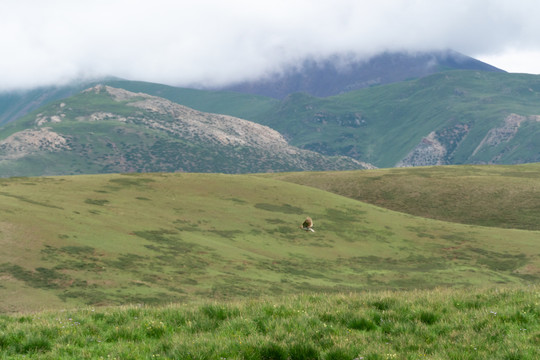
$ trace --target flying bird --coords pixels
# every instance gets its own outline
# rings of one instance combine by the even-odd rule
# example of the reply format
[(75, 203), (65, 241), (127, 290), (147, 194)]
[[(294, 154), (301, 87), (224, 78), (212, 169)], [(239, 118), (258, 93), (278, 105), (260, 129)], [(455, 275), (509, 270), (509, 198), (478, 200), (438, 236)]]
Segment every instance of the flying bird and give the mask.
[(308, 216), (300, 227), (304, 230), (307, 231), (315, 232), (315, 230), (313, 228), (313, 222), (311, 218), (309, 217)]

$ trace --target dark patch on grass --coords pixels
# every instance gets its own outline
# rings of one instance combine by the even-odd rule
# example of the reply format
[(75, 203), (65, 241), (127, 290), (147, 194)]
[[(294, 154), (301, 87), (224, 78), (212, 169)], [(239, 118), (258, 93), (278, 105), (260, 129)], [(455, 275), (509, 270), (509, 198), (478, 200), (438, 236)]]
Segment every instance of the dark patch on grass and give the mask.
[(438, 321), (439, 317), (439, 315), (431, 311), (422, 311), (419, 316), (419, 320), (423, 323), (428, 325), (432, 325)]
[(325, 218), (330, 221), (340, 223), (349, 222), (353, 222), (358, 221), (358, 217), (362, 215), (366, 214), (366, 211), (355, 209), (350, 209), (342, 210), (334, 208), (327, 208)]
[(258, 209), (274, 212), (279, 212), (287, 214), (303, 214), (304, 212), (303, 208), (293, 206), (289, 204), (285, 204), (279, 205), (268, 203), (258, 203), (253, 206)]
[(209, 230), (208, 232), (216, 234), (220, 236), (221, 237), (229, 239), (234, 239), (235, 236), (243, 233), (242, 231), (238, 230)]
[(385, 311), (390, 309), (395, 303), (395, 299), (391, 298), (386, 298), (382, 299), (374, 301), (371, 302), (370, 305), (377, 309), (381, 311)]
[(174, 268), (176, 274), (200, 274), (205, 273), (210, 257), (216, 259), (220, 256), (214, 253), (214, 249), (193, 243), (185, 242), (178, 235), (178, 231), (162, 229), (158, 230), (135, 231), (134, 234), (153, 243), (152, 245), (143, 245), (148, 249), (156, 252), (160, 255), (155, 256), (153, 261), (144, 261), (146, 267), (155, 271), (164, 268)]
[(94, 205), (103, 206), (108, 203), (109, 203), (109, 201), (105, 199), (86, 199), (85, 202), (87, 204)]
[(278, 218), (269, 218), (265, 219), (265, 221), (270, 224), (286, 224), (286, 221), (283, 220)]
[(177, 226), (176, 229), (180, 231), (199, 231), (199, 225), (188, 220), (178, 219), (174, 221), (174, 224), (178, 224), (182, 226)]
[(116, 260), (109, 260), (105, 261), (106, 265), (117, 269), (126, 270), (130, 270), (133, 272), (137, 272), (136, 269), (142, 269), (146, 267), (148, 263), (148, 257), (144, 257), (136, 254), (129, 253), (125, 254), (121, 254)]
[(337, 348), (338, 349), (333, 349), (329, 351), (326, 355), (325, 360), (350, 360), (355, 358), (354, 354), (343, 349)]
[(247, 204), (248, 202), (242, 199), (236, 198), (228, 198), (224, 200), (228, 200), (234, 202), (238, 204)]
[[(291, 234), (296, 233), (299, 231), (299, 230), (298, 228), (290, 226), (280, 226), (268, 230), (266, 231), (270, 234), (279, 234), (283, 236), (283, 235), (287, 238), (289, 238)], [(300, 230), (301, 231), (303, 231), (304, 230)]]
[(93, 255), (95, 251), (95, 248), (88, 246), (64, 246), (59, 249), (61, 252), (72, 255)]
[(27, 270), (16, 264), (5, 263), (0, 266), (0, 273), (6, 273), (21, 281), (25, 282), (29, 286), (34, 288), (55, 289), (60, 288), (62, 283), (63, 283), (70, 279), (67, 275), (60, 273), (54, 269), (39, 267), (33, 270), (34, 271)]
[(31, 335), (16, 346), (16, 352), (22, 354), (31, 354), (47, 352), (52, 349), (52, 345), (49, 340), (42, 336), (35, 335)]
[(211, 319), (216, 319), (214, 320), (222, 321), (226, 319), (233, 318), (239, 316), (240, 312), (238, 308), (233, 308), (221, 305), (213, 304), (209, 304), (207, 305), (203, 305), (200, 309), (201, 312)]
[(521, 267), (527, 263), (527, 258), (525, 254), (509, 254), (499, 253), (479, 248), (471, 248), (471, 251), (481, 255), (481, 257), (477, 259), (477, 262), (482, 265), (486, 266), (492, 270), (497, 271), (512, 271), (517, 269)]
[(110, 183), (120, 186), (124, 187), (135, 186), (141, 186), (145, 185), (149, 183), (155, 182), (155, 180), (150, 178), (127, 177), (126, 177), (124, 178), (118, 178), (109, 180)]
[(145, 201), (151, 201), (151, 199), (144, 197), (137, 197), (134, 199)]
[(61, 300), (65, 301), (68, 299), (77, 299), (82, 300), (83, 303), (87, 305), (105, 305), (113, 303), (110, 299), (108, 294), (100, 290), (96, 289), (87, 290), (77, 289), (69, 289), (58, 295)]
[(40, 202), (30, 199), (27, 198), (23, 196), (15, 195), (8, 193), (4, 192), (0, 192), (0, 195), (17, 199), (21, 201), (29, 203), (35, 205), (62, 210), (64, 210), (64, 208), (57, 206), (45, 203)]
[(441, 238), (452, 242), (455, 243), (457, 243), (470, 242), (473, 237), (470, 236), (466, 236), (466, 234), (460, 233), (455, 233), (453, 234), (446, 234), (441, 236)]
[(402, 259), (386, 258), (375, 256), (353, 257), (346, 259), (341, 259), (341, 263), (345, 264), (353, 270), (360, 273), (364, 272), (366, 268), (373, 270), (407, 271), (417, 271), (426, 272), (432, 270), (439, 270), (448, 268), (450, 265), (446, 263), (443, 259), (435, 257), (426, 257), (419, 255), (411, 255), (409, 257)]
[(65, 246), (60, 248), (56, 248), (49, 245), (45, 245), (44, 249), (41, 250), (41, 254), (43, 255), (42, 260), (51, 261), (55, 263), (54, 270), (62, 270), (66, 269), (77, 270), (101, 271), (103, 267), (98, 263), (99, 259), (96, 257), (95, 248), (88, 246)]
[(265, 344), (260, 345), (258, 349), (259, 357), (260, 360), (287, 360), (288, 356), (287, 350), (279, 344), (270, 342)]
[(297, 343), (290, 346), (288, 350), (289, 354), (289, 359), (294, 360), (319, 360), (319, 352), (313, 345), (305, 343)]
[(165, 235), (173, 235), (177, 234), (177, 232), (173, 230), (159, 229), (161, 230), (154, 230), (136, 231), (132, 232), (137, 236), (152, 242), (159, 243), (170, 243), (173, 241), (168, 237)]
[(349, 314), (349, 316), (347, 316), (346, 325), (348, 328), (361, 331), (372, 331), (377, 329), (377, 325), (370, 320), (363, 317), (359, 317), (355, 315)]

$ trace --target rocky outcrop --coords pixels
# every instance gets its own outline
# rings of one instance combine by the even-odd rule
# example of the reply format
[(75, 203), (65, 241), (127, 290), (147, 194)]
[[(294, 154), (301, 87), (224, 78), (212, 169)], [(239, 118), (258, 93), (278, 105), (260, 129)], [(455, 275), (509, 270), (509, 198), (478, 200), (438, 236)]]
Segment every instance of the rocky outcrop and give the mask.
[[(453, 163), (453, 156), (469, 132), (469, 125), (463, 124), (452, 127), (432, 132), (422, 139), (418, 145), (402, 160), (395, 166), (400, 167), (425, 166), (436, 165), (445, 165)], [(504, 156), (506, 152), (510, 151), (515, 147), (509, 146), (524, 123), (529, 122), (540, 122), (540, 116), (536, 115), (525, 116), (512, 113), (506, 116), (503, 120), (502, 125), (489, 129), (486, 134), (479, 143), (475, 144), (474, 150), (467, 157), (466, 161), (470, 163), (497, 163)]]
[(402, 160), (395, 167), (429, 166), (434, 165), (445, 165), (450, 164), (454, 153), (457, 149), (468, 133), (470, 128), (467, 124), (457, 124), (457, 125), (437, 131), (433, 131), (421, 140), (419, 144)]
[(431, 132), (428, 136), (424, 137), (418, 145), (401, 161), (395, 167), (410, 167), (417, 166), (440, 165), (446, 164), (447, 148), (437, 140), (437, 136), (435, 132)]
[(481, 151), (487, 148), (492, 148), (497, 146), (503, 143), (508, 142), (514, 138), (518, 131), (522, 123), (526, 121), (540, 121), (540, 116), (523, 116), (515, 114), (510, 114), (505, 118), (502, 126), (494, 128), (488, 131), (488, 132), (474, 151), (472, 155), (475, 155)]
[(44, 127), (37, 129), (29, 129), (18, 132), (1, 141), (0, 142), (0, 160), (11, 160), (19, 158), (42, 151), (48, 152), (52, 152), (70, 149), (67, 139), (46, 127)]

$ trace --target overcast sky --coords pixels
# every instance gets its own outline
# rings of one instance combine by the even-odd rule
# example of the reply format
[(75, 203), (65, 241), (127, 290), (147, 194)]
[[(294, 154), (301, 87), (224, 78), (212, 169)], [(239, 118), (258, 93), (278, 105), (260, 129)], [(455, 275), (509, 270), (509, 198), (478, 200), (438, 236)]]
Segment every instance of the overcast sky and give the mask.
[(273, 72), (306, 56), (322, 57), (339, 51), (366, 57), (384, 51), (452, 49), (508, 71), (540, 74), (540, 1), (534, 0), (216, 0), (91, 0), (0, 0), (0, 90), (64, 83), (76, 79), (109, 75), (135, 80), (142, 80), (184, 86), (196, 84), (214, 85), (251, 78)]

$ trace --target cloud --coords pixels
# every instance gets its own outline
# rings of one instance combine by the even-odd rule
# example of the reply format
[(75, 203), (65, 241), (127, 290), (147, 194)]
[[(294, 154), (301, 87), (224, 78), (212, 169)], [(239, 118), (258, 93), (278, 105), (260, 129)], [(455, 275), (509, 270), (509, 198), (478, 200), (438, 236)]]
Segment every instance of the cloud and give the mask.
[[(540, 51), (537, 35), (540, 31), (540, 24), (535, 17), (540, 11), (540, 3), (532, 0), (382, 0), (377, 2), (348, 0), (275, 0), (271, 1), (229, 0), (170, 1), (166, 0), (97, 0), (85, 2), (62, 0), (5, 0), (0, 3), (0, 46), (3, 54), (0, 58), (0, 90), (64, 83), (76, 79), (111, 75), (136, 80), (152, 81), (176, 85), (219, 84), (256, 77), (279, 69), (285, 64), (292, 64), (306, 56), (323, 57), (340, 51), (362, 57), (368, 57), (382, 51), (452, 49), (480, 59), (503, 59), (505, 54), (526, 52), (530, 56)], [(540, 67), (530, 66), (529, 72), (540, 73)], [(517, 60), (509, 65), (521, 66)]]

